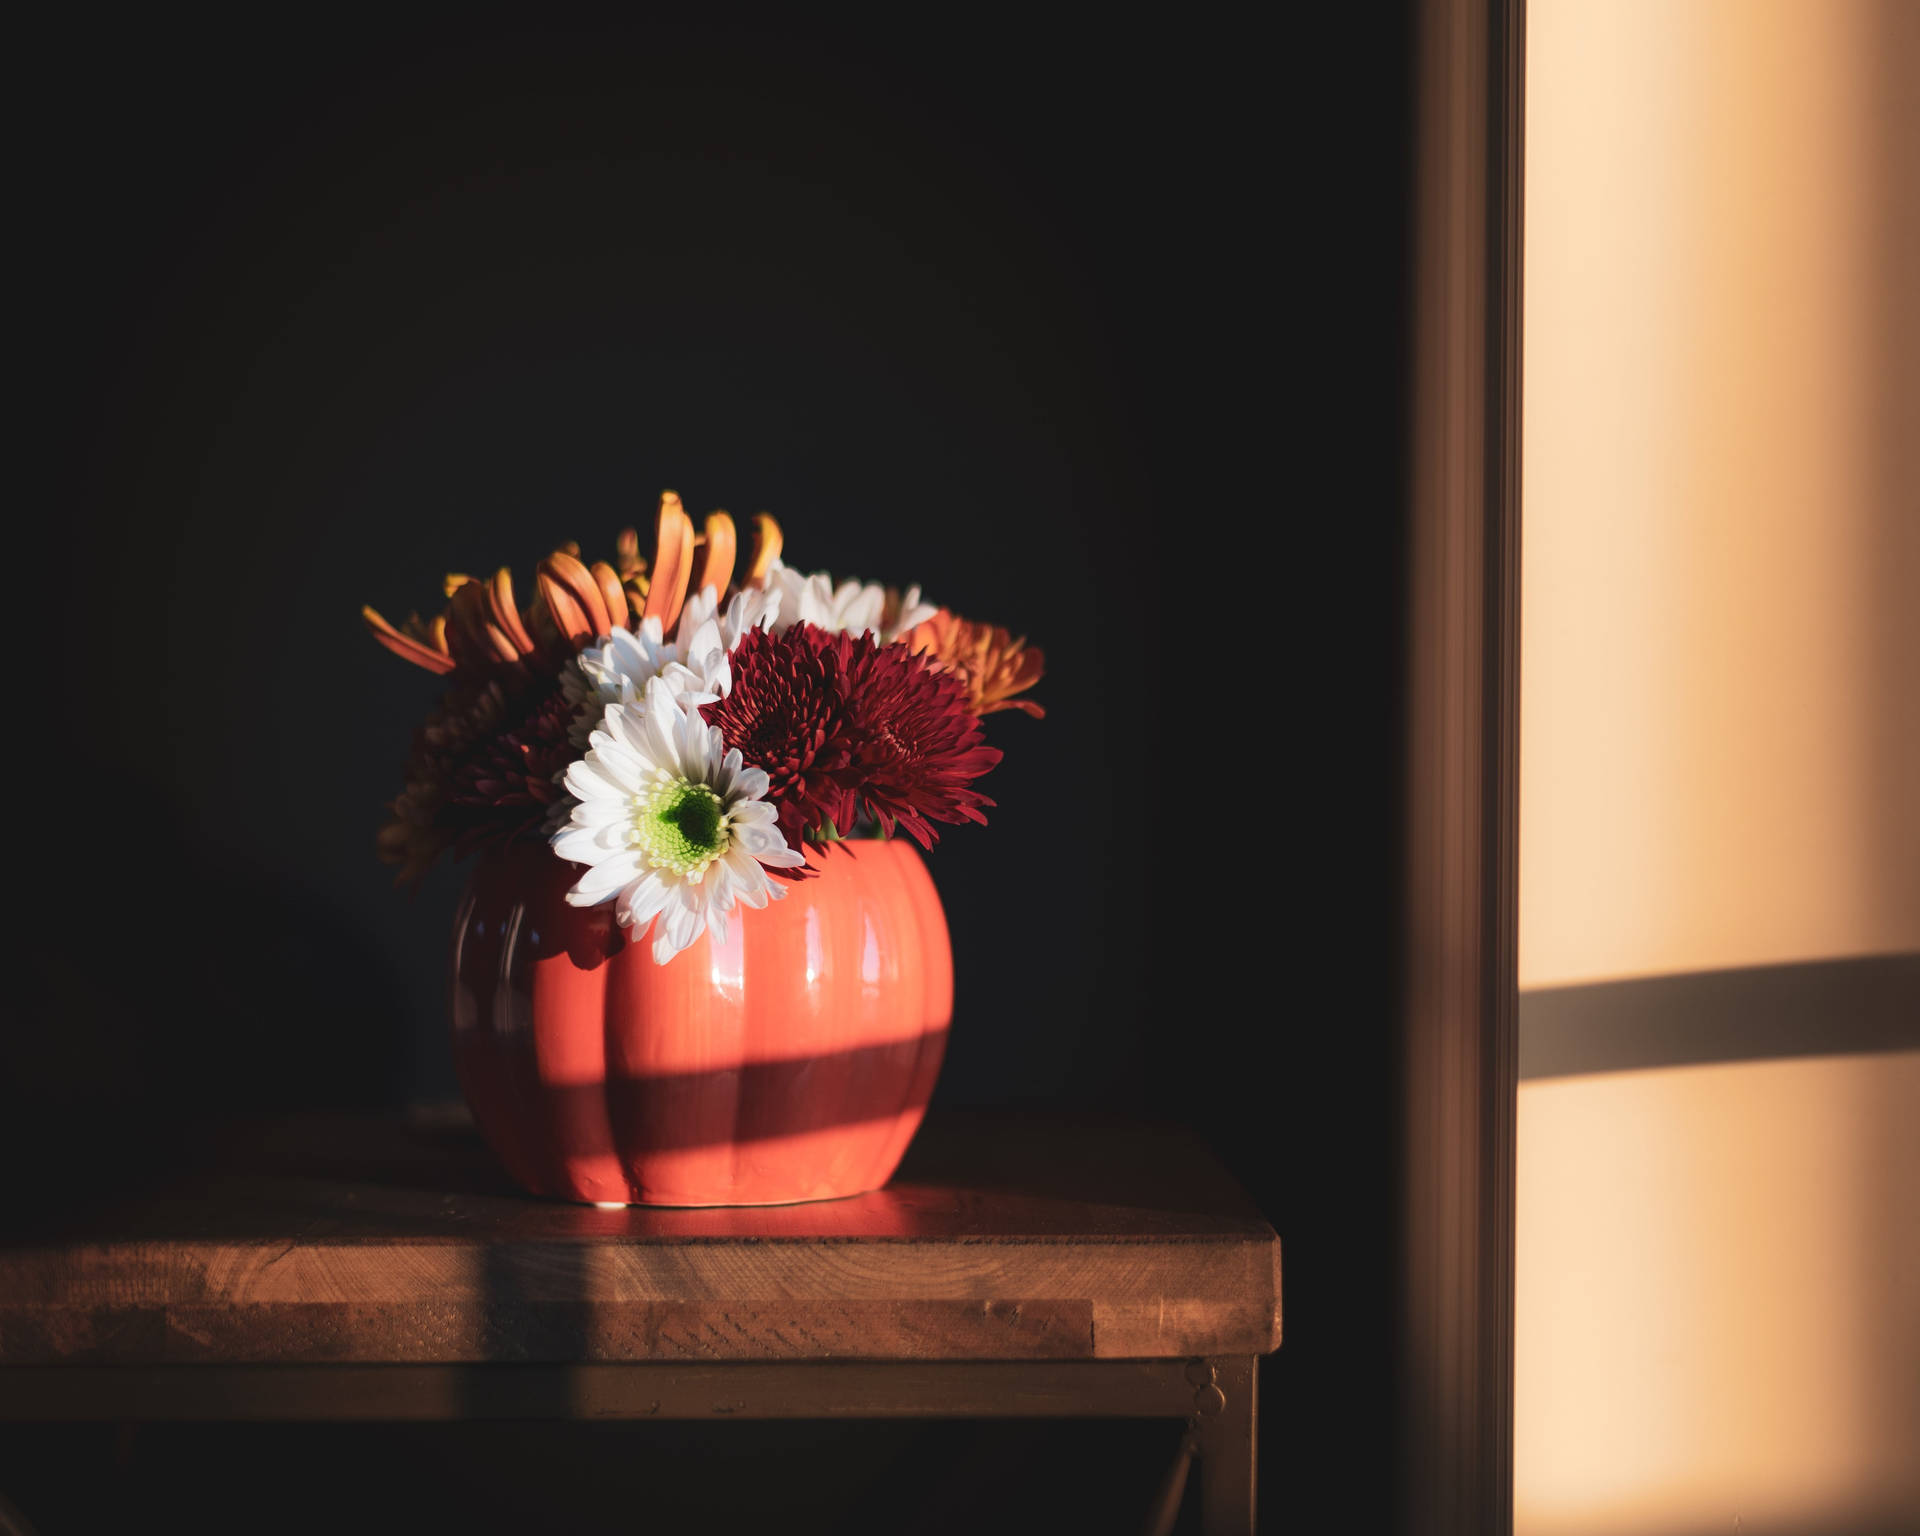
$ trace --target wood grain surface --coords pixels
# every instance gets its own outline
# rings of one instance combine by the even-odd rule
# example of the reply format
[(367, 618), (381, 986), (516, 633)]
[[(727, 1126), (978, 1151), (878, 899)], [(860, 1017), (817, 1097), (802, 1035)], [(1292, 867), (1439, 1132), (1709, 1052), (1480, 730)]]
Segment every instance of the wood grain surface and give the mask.
[(0, 1365), (69, 1365), (858, 1360), (1074, 1360), (1266, 1353), (1279, 1343), (1279, 1240), (1200, 1144), (1181, 1131), (1107, 1123), (951, 1115), (932, 1118), (890, 1187), (848, 1200), (773, 1208), (603, 1210), (536, 1200), (513, 1191), (467, 1127), (325, 1117), (230, 1129), (128, 1175), (125, 1189), (81, 1192), (10, 1219), (0, 1242)]

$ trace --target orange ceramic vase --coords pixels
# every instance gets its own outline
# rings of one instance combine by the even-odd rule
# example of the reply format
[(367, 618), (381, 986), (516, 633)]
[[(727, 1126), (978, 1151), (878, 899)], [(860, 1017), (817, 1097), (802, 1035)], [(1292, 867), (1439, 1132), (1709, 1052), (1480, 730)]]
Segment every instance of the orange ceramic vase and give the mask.
[(952, 959), (941, 902), (914, 846), (876, 839), (815, 852), (819, 877), (785, 884), (786, 896), (759, 910), (735, 910), (724, 943), (707, 934), (663, 966), (616, 924), (611, 905), (579, 910), (563, 899), (579, 872), (540, 843), (514, 844), (481, 856), (459, 910), (453, 948), (453, 1035), (457, 1072), (480, 1130), (512, 1176), (530, 1192), (573, 1201), (675, 1205), (771, 1204), (840, 1197), (879, 1188), (889, 1179), (918, 1127), (942, 1059), (952, 1004)]

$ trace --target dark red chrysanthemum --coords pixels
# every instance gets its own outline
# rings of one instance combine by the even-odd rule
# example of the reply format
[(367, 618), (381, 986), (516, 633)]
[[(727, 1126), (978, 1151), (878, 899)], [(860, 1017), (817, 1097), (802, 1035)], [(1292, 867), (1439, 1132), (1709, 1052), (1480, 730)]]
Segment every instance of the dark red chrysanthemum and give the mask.
[(979, 718), (971, 712), (965, 680), (898, 644), (880, 646), (871, 639), (852, 641), (847, 669), (849, 762), (840, 773), (885, 835), (892, 835), (897, 824), (928, 849), (938, 837), (930, 822), (987, 821), (981, 809), (995, 803), (968, 785), (1002, 760), (1001, 750), (983, 744)]
[(383, 859), (401, 865), (400, 883), (413, 884), (445, 853), (460, 858), (482, 846), (532, 831), (561, 791), (552, 779), (575, 755), (567, 738), (571, 709), (556, 683), (527, 700), (511, 700), (495, 680), (479, 686), (458, 686), (445, 697), (418, 731), (406, 766), (404, 791), (389, 806), (390, 816), (376, 844)]
[(837, 637), (811, 625), (797, 623), (779, 636), (758, 627), (747, 632), (729, 658), (733, 686), (728, 696), (703, 708), (704, 719), (720, 730), (726, 747), (739, 750), (745, 761), (766, 771), (771, 782), (767, 800), (776, 807), (781, 833), (796, 848), (807, 834), (818, 834), (829, 825), (842, 834), (849, 830), (857, 807), (842, 774), (851, 756), (846, 736), (849, 697), (846, 685), (848, 650)]
[(458, 805), (503, 811), (519, 808), (545, 808), (562, 793), (553, 780), (577, 755), (567, 736), (573, 708), (556, 682), (542, 694), (519, 724), (482, 739), (454, 770), (448, 799)]
[(751, 630), (731, 656), (732, 686), (729, 696), (704, 708), (704, 718), (720, 729), (725, 744), (768, 773), (781, 831), (793, 845), (830, 827), (844, 836), (863, 812), (889, 837), (900, 826), (926, 848), (938, 839), (932, 822), (985, 821), (980, 809), (993, 803), (967, 784), (1000, 761), (1001, 752), (984, 744), (962, 680), (899, 645), (884, 645), (798, 623), (779, 636)]

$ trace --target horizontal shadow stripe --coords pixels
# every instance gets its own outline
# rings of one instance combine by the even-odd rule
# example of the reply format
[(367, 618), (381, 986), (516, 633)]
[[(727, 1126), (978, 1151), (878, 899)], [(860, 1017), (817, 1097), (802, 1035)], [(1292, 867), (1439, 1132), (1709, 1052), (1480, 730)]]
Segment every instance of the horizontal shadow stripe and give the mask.
[(522, 1078), (516, 1098), (546, 1121), (545, 1131), (559, 1125), (581, 1128), (592, 1124), (603, 1107), (611, 1118), (615, 1140), (656, 1153), (742, 1144), (860, 1126), (878, 1126), (926, 1107), (949, 1031), (939, 1029), (889, 1042), (701, 1070), (643, 1073), (609, 1072), (602, 1080), (578, 1083), (537, 1083)]
[(1681, 1065), (1839, 1054), (1878, 1053), (1920, 1048), (1920, 953), (1692, 973), (1527, 991), (1519, 999), (1519, 1075), (1523, 1080)]

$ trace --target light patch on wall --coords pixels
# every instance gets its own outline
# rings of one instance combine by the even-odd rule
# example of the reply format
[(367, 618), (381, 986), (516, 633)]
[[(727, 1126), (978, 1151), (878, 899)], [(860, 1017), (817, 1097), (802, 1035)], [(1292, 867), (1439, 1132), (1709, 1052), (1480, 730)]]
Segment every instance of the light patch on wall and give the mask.
[(1527, 1536), (1728, 1531), (1809, 1533), (1893, 1529), (1920, 1508), (1920, 1461), (1909, 1438), (1920, 1412), (1920, 1170), (1920, 1051), (1894, 1055), (1706, 1066), (1527, 1083), (1520, 1092), (1516, 1352), (1516, 1528)]
[(1862, 0), (1537, 0), (1528, 7), (1520, 965), (1527, 986), (1920, 948), (1920, 565), (1916, 306), (1886, 253), (1920, 202), (1920, 93), (1883, 90), (1890, 49), (1920, 75), (1912, 6)]
[[(1516, 1527), (1522, 1536), (1799, 1536), (1920, 1529), (1920, 1051), (1906, 1049), (1920, 1008), (1883, 997), (1920, 941), (1920, 95), (1920, 3), (1883, 0), (1528, 0), (1520, 878), (1521, 985), (1554, 990), (1560, 1026), (1580, 1016), (1603, 1040), (1552, 1040), (1559, 1071), (1711, 1061), (1528, 1082), (1519, 1096)], [(1878, 1054), (1742, 1060), (1810, 1042)]]

